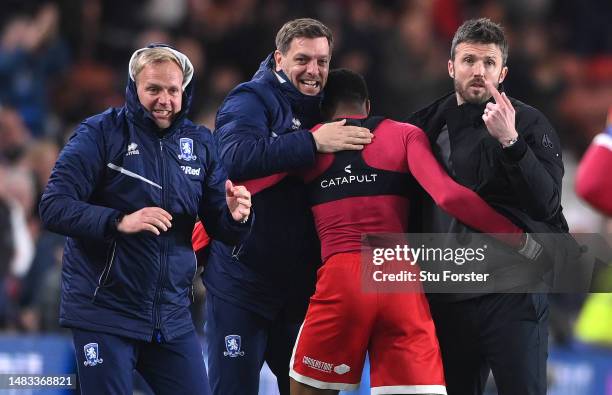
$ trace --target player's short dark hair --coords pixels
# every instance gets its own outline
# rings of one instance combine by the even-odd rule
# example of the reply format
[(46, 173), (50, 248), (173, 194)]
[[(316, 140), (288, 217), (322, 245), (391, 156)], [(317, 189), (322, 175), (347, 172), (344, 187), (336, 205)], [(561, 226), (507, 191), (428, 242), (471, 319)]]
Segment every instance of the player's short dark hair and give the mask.
[(501, 49), (503, 63), (505, 66), (508, 56), (508, 43), (501, 25), (493, 22), (487, 18), (481, 18), (479, 19), (473, 19), (465, 21), (457, 30), (452, 41), (451, 50), (451, 60), (455, 60), (455, 51), (457, 46), (461, 43), (495, 44)]
[(286, 54), (293, 39), (298, 37), (313, 38), (325, 37), (327, 39), (331, 53), (333, 46), (333, 38), (331, 30), (321, 22), (317, 20), (309, 18), (301, 18), (299, 19), (291, 20), (283, 25), (276, 35), (276, 47), (282, 54)]
[(360, 105), (369, 100), (369, 95), (367, 85), (364, 78), (360, 74), (348, 69), (334, 69), (329, 72), (328, 78), (324, 90), (324, 94), (321, 106), (321, 111), (324, 119), (330, 119), (333, 115), (338, 107), (339, 103), (343, 103), (353, 105)]

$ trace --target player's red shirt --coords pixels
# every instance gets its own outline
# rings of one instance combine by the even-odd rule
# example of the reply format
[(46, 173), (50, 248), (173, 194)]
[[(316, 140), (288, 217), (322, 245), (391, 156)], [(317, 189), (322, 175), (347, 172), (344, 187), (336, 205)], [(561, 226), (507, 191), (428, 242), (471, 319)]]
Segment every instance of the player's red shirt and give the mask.
[[(361, 155), (366, 164), (375, 169), (387, 170), (400, 173), (411, 174), (441, 208), (467, 225), (486, 233), (510, 233), (517, 234), (517, 238), (512, 241), (518, 245), (523, 231), (492, 208), (473, 191), (457, 183), (450, 177), (433, 156), (428, 139), (421, 129), (413, 125), (384, 119), (375, 130), (373, 142), (361, 150)], [(344, 252), (357, 252), (361, 250), (361, 234), (366, 233), (407, 233), (408, 215), (410, 201), (408, 197), (396, 195), (372, 196), (350, 197), (315, 205), (312, 208), (319, 237), (321, 241), (323, 261), (335, 253)], [(314, 180), (331, 166), (337, 154), (318, 154), (315, 166), (302, 176), (308, 184)]]

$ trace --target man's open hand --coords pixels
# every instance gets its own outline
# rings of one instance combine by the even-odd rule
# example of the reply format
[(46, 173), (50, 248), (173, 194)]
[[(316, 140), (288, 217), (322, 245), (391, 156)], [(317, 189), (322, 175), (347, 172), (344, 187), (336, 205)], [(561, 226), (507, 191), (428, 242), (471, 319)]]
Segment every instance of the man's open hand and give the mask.
[(129, 234), (138, 233), (143, 231), (147, 231), (159, 236), (162, 231), (164, 232), (171, 228), (172, 216), (166, 211), (158, 207), (146, 207), (123, 217), (117, 226), (117, 230), (122, 233)]
[(321, 153), (331, 153), (344, 150), (361, 150), (366, 145), (372, 142), (373, 134), (366, 128), (355, 126), (345, 126), (346, 120), (344, 119), (339, 121), (323, 124), (320, 128), (313, 132), (313, 136), (315, 140), (317, 151)]

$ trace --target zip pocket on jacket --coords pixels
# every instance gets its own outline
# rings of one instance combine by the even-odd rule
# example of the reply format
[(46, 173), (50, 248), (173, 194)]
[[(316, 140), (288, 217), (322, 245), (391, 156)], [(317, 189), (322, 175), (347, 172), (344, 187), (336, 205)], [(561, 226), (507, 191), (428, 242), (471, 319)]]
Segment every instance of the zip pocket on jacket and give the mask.
[(94, 300), (97, 294), (97, 293), (100, 288), (105, 286), (108, 280), (109, 275), (114, 261), (116, 250), (116, 241), (113, 242), (109, 251), (110, 251), (104, 268), (98, 279), (98, 284), (94, 292), (93, 296)]

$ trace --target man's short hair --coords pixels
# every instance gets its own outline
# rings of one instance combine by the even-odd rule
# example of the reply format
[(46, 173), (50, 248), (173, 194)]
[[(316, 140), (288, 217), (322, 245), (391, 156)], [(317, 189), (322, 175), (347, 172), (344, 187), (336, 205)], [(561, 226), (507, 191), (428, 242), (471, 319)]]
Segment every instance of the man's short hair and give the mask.
[(330, 119), (334, 115), (339, 104), (342, 103), (356, 106), (365, 103), (369, 98), (368, 88), (364, 78), (359, 74), (347, 69), (334, 69), (329, 72), (327, 83), (324, 89), (324, 94), (321, 106), (321, 112), (325, 120)]
[(473, 19), (465, 21), (457, 30), (452, 41), (451, 50), (451, 60), (454, 60), (456, 47), (461, 43), (495, 44), (500, 48), (502, 55), (503, 65), (505, 65), (508, 57), (508, 43), (501, 25), (493, 22), (487, 18), (482, 18), (478, 19)]
[(299, 18), (285, 23), (277, 33), (275, 42), (277, 50), (279, 50), (284, 56), (287, 52), (293, 39), (301, 37), (310, 38), (316, 38), (323, 37), (327, 38), (331, 54), (333, 47), (333, 37), (330, 29), (318, 20), (307, 18)]
[(147, 64), (162, 63), (168, 61), (174, 62), (183, 72), (183, 67), (177, 55), (167, 47), (159, 46), (160, 47), (146, 48), (139, 52), (130, 63), (130, 74), (134, 77), (134, 81), (138, 75)]

